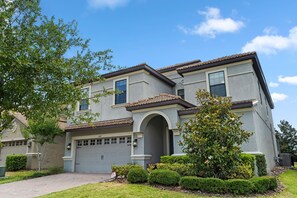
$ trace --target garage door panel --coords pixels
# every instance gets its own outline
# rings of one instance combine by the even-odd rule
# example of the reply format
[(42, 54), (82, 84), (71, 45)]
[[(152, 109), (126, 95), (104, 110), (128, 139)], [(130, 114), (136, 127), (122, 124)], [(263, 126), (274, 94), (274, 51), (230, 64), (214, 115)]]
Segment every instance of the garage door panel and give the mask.
[[(132, 162), (130, 157), (131, 153), (131, 137), (125, 137), (125, 143), (123, 143), (123, 137), (120, 144), (120, 138), (116, 138), (116, 142), (114, 139), (108, 138), (103, 139), (99, 140), (95, 140), (95, 145), (93, 140), (89, 140), (87, 145), (85, 140), (78, 140), (77, 143), (76, 155), (75, 170), (76, 172), (93, 173), (111, 173), (111, 165), (121, 165), (126, 164)], [(91, 145), (91, 141), (92, 141), (93, 146)], [(107, 140), (104, 139), (109, 139)]]

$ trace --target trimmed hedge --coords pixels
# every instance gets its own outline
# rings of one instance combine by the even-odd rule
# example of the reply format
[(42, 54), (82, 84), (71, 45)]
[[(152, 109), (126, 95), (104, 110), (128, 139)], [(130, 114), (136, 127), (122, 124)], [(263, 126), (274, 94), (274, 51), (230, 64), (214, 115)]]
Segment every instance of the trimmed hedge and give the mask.
[(173, 164), (165, 163), (157, 163), (156, 165), (157, 169), (171, 170), (174, 171), (178, 172), (181, 176), (188, 176), (195, 175), (195, 170), (193, 165), (189, 164), (171, 163)]
[(129, 183), (143, 183), (147, 182), (148, 178), (148, 174), (147, 171), (141, 168), (131, 168), (127, 176), (127, 179)]
[(277, 181), (276, 177), (270, 176), (265, 176), (261, 177), (255, 177), (249, 180), (254, 183), (255, 188), (255, 192), (260, 193), (264, 193), (268, 191), (269, 190), (275, 190), (277, 187)]
[(115, 172), (116, 174), (117, 179), (118, 177), (127, 178), (127, 176), (129, 172), (132, 168), (137, 168), (141, 169), (144, 168), (140, 165), (136, 165), (129, 164), (120, 166), (113, 165), (112, 168), (112, 172)]
[(254, 184), (251, 181), (242, 179), (229, 179), (231, 180), (226, 180), (226, 182), (225, 182), (229, 193), (240, 195), (245, 195), (253, 192), (254, 188)]
[(248, 164), (242, 164), (244, 165), (240, 165), (235, 167), (231, 170), (230, 176), (229, 174), (228, 179), (249, 179), (253, 177), (255, 175), (253, 174), (252, 167)]
[(205, 192), (214, 193), (225, 193), (226, 191), (226, 186), (225, 181), (217, 178), (202, 178), (194, 176), (184, 176), (186, 177), (182, 177), (180, 181), (180, 186), (185, 189), (192, 190), (197, 190)]
[(174, 186), (179, 184), (180, 176), (177, 172), (169, 170), (156, 169), (158, 170), (153, 170), (150, 174), (148, 180), (150, 184), (160, 184), (170, 186)]
[(252, 174), (254, 175), (255, 165), (256, 158), (255, 155), (243, 153), (240, 154), (241, 164), (244, 165), (250, 165), (252, 170)]
[(174, 164), (172, 163), (186, 164), (190, 163), (190, 159), (189, 156), (185, 155), (181, 156), (161, 156), (160, 158), (160, 162), (163, 163)]
[(255, 154), (256, 160), (256, 164), (258, 171), (258, 176), (263, 176), (267, 175), (267, 166), (265, 156), (264, 154), (257, 154), (256, 156)]
[(26, 169), (27, 160), (27, 156), (25, 155), (19, 154), (15, 154), (17, 155), (10, 155), (6, 157), (6, 170), (9, 171), (15, 171), (22, 170)]

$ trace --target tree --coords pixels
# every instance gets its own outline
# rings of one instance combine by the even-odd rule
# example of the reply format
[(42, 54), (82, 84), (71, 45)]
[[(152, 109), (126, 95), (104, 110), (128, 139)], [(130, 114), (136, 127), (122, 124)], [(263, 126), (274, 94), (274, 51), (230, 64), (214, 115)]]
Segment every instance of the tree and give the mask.
[(278, 125), (280, 131), (276, 130), (275, 129), (276, 134), (276, 138), (278, 139), (280, 147), (280, 151), (283, 153), (289, 153), (297, 155), (297, 130), (291, 125), (290, 125), (288, 121), (283, 120), (282, 119)]
[(224, 97), (214, 97), (204, 90), (200, 90), (195, 94), (199, 105), (199, 111), (193, 118), (179, 126), (180, 131), (182, 131), (183, 141), (180, 142), (184, 152), (189, 156), (197, 171), (198, 172), (203, 172), (205, 177), (213, 177), (225, 179), (229, 175), (231, 170), (237, 166), (240, 161), (240, 154), (241, 152), (240, 145), (248, 140), (252, 133), (241, 129), (242, 123), (239, 116), (231, 112), (232, 103), (230, 98)]
[[(91, 51), (89, 45), (90, 40), (81, 38), (79, 35), (76, 22), (65, 23), (62, 19), (49, 18), (43, 15), (39, 4), (39, 0), (32, 0), (28, 1), (20, 0), (2, 0), (0, 3), (0, 126), (6, 126), (9, 121), (9, 111), (18, 112), (24, 115), (29, 119), (35, 120), (42, 116), (52, 117), (56, 118), (62, 115), (72, 116), (77, 102), (86, 97), (85, 93), (81, 91), (82, 84), (91, 82), (104, 80), (99, 74), (104, 70), (112, 70), (118, 67), (111, 65), (111, 50), (99, 51)], [(100, 97), (112, 92), (104, 91), (92, 97), (93, 101), (99, 101)], [(84, 116), (86, 121), (90, 121), (93, 116), (89, 113)]]
[(38, 119), (38, 121), (35, 121), (29, 120), (29, 126), (22, 131), (24, 135), (27, 139), (32, 139), (32, 141), (36, 143), (38, 165), (38, 169), (40, 172), (41, 168), (41, 163), (45, 157), (46, 143), (52, 144), (55, 143), (54, 140), (56, 136), (62, 135), (63, 131), (64, 130), (60, 129), (57, 123), (57, 121), (58, 120), (45, 118), (46, 119)]

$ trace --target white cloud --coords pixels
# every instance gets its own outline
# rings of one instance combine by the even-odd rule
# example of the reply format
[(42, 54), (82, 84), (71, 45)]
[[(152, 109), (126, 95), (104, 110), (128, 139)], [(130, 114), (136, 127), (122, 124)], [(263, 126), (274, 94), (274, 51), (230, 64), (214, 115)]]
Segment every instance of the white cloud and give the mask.
[(287, 37), (285, 36), (277, 35), (276, 32), (268, 28), (268, 29), (264, 30), (265, 35), (255, 37), (252, 41), (248, 42), (242, 49), (243, 52), (251, 51), (255, 51), (263, 53), (268, 55), (269, 54), (275, 54), (279, 51), (289, 49), (297, 49), (297, 26), (293, 28), (289, 31), (289, 35)]
[(271, 87), (278, 87), (280, 85), (278, 83), (270, 82), (269, 85)]
[(117, 7), (123, 6), (127, 4), (130, 1), (128, 0), (88, 0), (88, 3), (90, 7), (95, 8), (106, 8), (106, 7), (111, 9), (115, 9)]
[(297, 85), (297, 76), (279, 76), (278, 79), (279, 82), (286, 83), (290, 84)]
[(220, 10), (217, 8), (210, 7), (205, 11), (199, 11), (199, 14), (205, 16), (205, 21), (201, 23), (196, 25), (192, 28), (187, 28), (182, 26), (178, 26), (178, 30), (179, 29), (186, 34), (190, 34), (197, 35), (206, 36), (211, 38), (215, 38), (217, 34), (224, 33), (232, 33), (237, 31), (245, 25), (242, 21), (237, 21), (231, 18), (223, 18), (220, 14)]
[(279, 32), (278, 31), (276, 27), (266, 27), (263, 31), (264, 34), (269, 35), (275, 35)]
[(284, 94), (280, 93), (272, 93), (271, 95), (273, 102), (276, 102), (286, 100), (284, 99), (288, 98), (288, 96)]

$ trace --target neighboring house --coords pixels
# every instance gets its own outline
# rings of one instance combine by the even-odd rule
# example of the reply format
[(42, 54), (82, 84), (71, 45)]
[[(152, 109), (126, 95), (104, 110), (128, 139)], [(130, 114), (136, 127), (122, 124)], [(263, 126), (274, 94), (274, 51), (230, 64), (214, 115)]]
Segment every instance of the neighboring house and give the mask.
[(206, 89), (215, 95), (232, 97), (233, 105), (232, 110), (242, 116), (243, 129), (254, 132), (248, 143), (242, 144), (242, 151), (249, 153), (264, 153), (270, 170), (275, 166), (275, 161), (278, 155), (275, 138), (271, 110), (274, 106), (257, 56), (255, 52), (227, 56), (204, 62), (197, 60), (171, 66), (156, 70), (144, 63), (139, 65), (102, 75), (107, 80), (99, 83), (94, 82), (84, 86), (83, 91), (89, 92), (89, 98), (105, 89), (110, 90), (121, 90), (120, 94), (107, 96), (101, 99), (100, 103), (93, 103), (90, 99), (90, 105), (84, 100), (78, 103), (76, 115), (85, 113), (89, 111), (100, 114), (98, 120), (91, 125), (85, 124), (75, 125), (69, 120), (66, 129), (66, 146), (64, 160), (64, 170), (70, 172), (101, 173), (111, 172), (111, 166), (129, 163), (137, 163), (143, 165), (159, 162), (160, 155), (185, 155), (177, 142), (182, 141), (182, 134), (177, 128), (177, 123), (181, 123), (193, 117), (197, 110), (195, 94), (198, 89)]
[[(23, 136), (22, 131), (24, 128), (28, 126), (28, 121), (24, 116), (19, 113), (13, 113), (14, 118), (10, 128), (6, 129), (1, 132), (2, 136), (0, 140), (2, 144), (2, 147), (0, 147), (0, 166), (5, 166), (6, 156), (14, 154), (23, 154), (28, 156), (27, 169), (38, 169), (37, 150), (36, 145), (31, 139), (27, 139)], [(44, 157), (41, 166), (42, 168), (59, 167), (63, 167), (63, 160), (62, 158), (64, 154), (65, 142), (65, 135), (55, 138), (55, 144), (51, 144), (45, 143), (45, 152), (43, 153)], [(64, 122), (60, 122), (59, 125), (64, 130), (66, 123)]]

